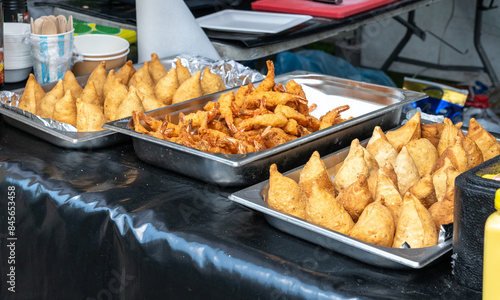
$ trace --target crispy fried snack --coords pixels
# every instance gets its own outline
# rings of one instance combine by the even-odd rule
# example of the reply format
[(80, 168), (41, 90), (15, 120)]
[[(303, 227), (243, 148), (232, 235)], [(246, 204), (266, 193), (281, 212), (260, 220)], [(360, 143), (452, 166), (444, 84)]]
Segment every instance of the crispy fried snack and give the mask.
[(104, 115), (107, 121), (112, 121), (117, 119), (115, 116), (118, 108), (123, 99), (127, 96), (128, 90), (126, 86), (122, 82), (121, 78), (116, 77), (114, 81), (110, 85), (110, 89), (108, 93), (104, 102)]
[(389, 209), (380, 203), (375, 202), (368, 205), (363, 211), (357, 222), (349, 233), (351, 237), (373, 244), (382, 246), (391, 247), (392, 245), (395, 232), (395, 224)]
[(467, 165), (468, 169), (470, 169), (484, 162), (484, 158), (481, 150), (474, 140), (464, 135), (462, 131), (459, 131), (459, 136), (462, 140), (463, 147), (466, 153), (467, 161)]
[(312, 183), (314, 182), (327, 192), (335, 196), (335, 192), (333, 184), (327, 171), (326, 167), (324, 163), (320, 157), (319, 152), (314, 151), (310, 158), (300, 173), (299, 180), (299, 185), (305, 193), (308, 198), (312, 192)]
[(436, 172), (439, 169), (445, 164), (445, 159), (449, 159), (453, 166), (460, 172), (464, 172), (468, 170), (468, 165), (467, 154), (463, 146), (463, 139), (458, 134), (455, 138), (455, 142), (451, 145), (444, 151), (442, 153), (439, 158), (436, 162), (431, 172), (432, 173)]
[(308, 197), (306, 209), (306, 220), (319, 225), (339, 232), (347, 235), (354, 225), (352, 218), (332, 194), (323, 187), (322, 183), (318, 183), (317, 181), (313, 181), (310, 190), (310, 196)]
[(433, 173), (431, 174), (433, 183), (438, 201), (442, 201), (444, 198), (448, 189), (453, 188), (455, 183), (455, 179), (460, 173), (454, 166), (450, 159), (446, 157), (443, 166)]
[[(258, 89), (251, 84), (241, 87), (236, 91), (221, 93), (218, 100), (207, 103), (203, 110), (187, 115), (179, 113), (177, 124), (172, 123), (172, 119), (156, 120), (163, 125), (161, 130), (157, 127), (153, 128), (143, 123), (157, 123), (140, 112), (133, 113), (133, 121), (141, 123), (134, 126), (136, 131), (207, 152), (214, 152), (230, 154), (242, 154), (271, 148), (318, 130), (320, 126), (320, 121), (309, 113), (307, 102), (304, 93), (299, 84), (291, 83), (284, 86), (280, 83), (274, 85), (274, 65), (269, 61), (270, 71)], [(176, 67), (169, 70), (167, 74), (160, 79), (154, 88), (156, 98), (166, 105), (202, 96), (201, 80), (201, 71), (191, 76), (179, 86), (180, 80), (179, 76), (184, 68), (189, 72), (186, 67), (182, 66), (181, 61), (177, 59)], [(338, 116), (334, 122), (341, 122), (346, 120)], [(144, 94), (138, 93), (144, 104)], [(108, 118), (108, 112), (105, 107), (105, 114)], [(291, 91), (285, 90), (287, 85)]]
[(366, 206), (374, 201), (372, 196), (368, 187), (368, 182), (366, 176), (360, 173), (358, 180), (343, 190), (337, 197), (337, 199), (342, 205), (352, 218), (354, 222), (357, 222), (359, 218)]
[(428, 209), (435, 222), (436, 228), (439, 232), (441, 225), (449, 224), (454, 222), (454, 189), (449, 189), (446, 194), (442, 201), (436, 202)]
[(201, 75), (201, 71), (197, 71), (194, 75), (180, 83), (181, 81), (179, 79), (179, 88), (175, 92), (172, 99), (172, 104), (180, 103), (181, 102), (200, 97), (202, 96), (202, 90), (200, 80)]
[(24, 91), (20, 99), (17, 107), (23, 110), (27, 111), (31, 113), (36, 114), (37, 109), (39, 104), (45, 95), (46, 93), (40, 85), (36, 80), (35, 76), (31, 73), (28, 78)]
[(160, 100), (164, 105), (168, 105), (172, 104), (173, 97), (176, 91), (179, 87), (179, 82), (177, 76), (177, 72), (175, 68), (171, 68), (166, 75), (161, 78), (155, 86), (154, 89), (155, 94), (158, 100)]
[(133, 61), (129, 60), (125, 63), (126, 64), (116, 71), (116, 77), (121, 78), (124, 85), (128, 86), (130, 80), (134, 74), (135, 74), (136, 70), (133, 65)]
[(164, 106), (163, 102), (157, 99), (153, 91), (152, 94), (148, 88), (149, 87), (146, 83), (142, 82), (138, 82), (137, 85), (137, 89), (136, 91), (137, 95), (140, 99), (144, 109), (144, 111), (148, 111), (160, 108)]
[(397, 187), (389, 177), (385, 173), (379, 172), (377, 178), (377, 186), (376, 190), (375, 201), (384, 205), (389, 209), (394, 219), (394, 222), (397, 223), (400, 216), (400, 212), (403, 201), (403, 199)]
[(349, 151), (348, 156), (354, 153), (357, 148), (361, 148), (363, 151), (364, 155), (364, 159), (366, 163), (369, 170), (369, 176), (373, 175), (378, 170), (379, 166), (377, 161), (370, 152), (360, 145), (359, 139), (355, 138), (351, 142)]
[(303, 219), (305, 219), (305, 210), (307, 202), (307, 198), (301, 188), (294, 180), (282, 175), (277, 169), (276, 164), (272, 164), (270, 167), (269, 187), (267, 204), (276, 209)]
[(114, 115), (115, 119), (119, 119), (131, 116), (133, 111), (142, 112), (144, 112), (144, 108), (142, 104), (141, 100), (138, 96), (136, 91), (136, 87), (132, 85), (132, 86), (129, 87), (127, 95), (121, 102), (117, 108), (115, 116)]
[(201, 81), (202, 95), (206, 95), (221, 91), (226, 89), (225, 83), (224, 83), (223, 79), (219, 75), (212, 73), (208, 67), (206, 67), (203, 72), (202, 79), (201, 77)]
[(97, 106), (102, 107), (102, 105), (97, 94), (94, 83), (93, 82), (89, 82), (85, 87), (82, 92), (80, 96), (80, 98), (84, 101), (88, 103), (91, 103)]
[(148, 70), (153, 81), (153, 85), (152, 86), (156, 85), (159, 80), (164, 76), (167, 74), (167, 70), (164, 65), (163, 65), (159, 59), (158, 55), (156, 53), (152, 53), (151, 56), (151, 60), (148, 67)]
[(80, 98), (76, 99), (77, 115), (76, 127), (79, 132), (83, 132), (98, 131), (103, 130), (102, 126), (106, 121), (103, 111), (102, 107), (90, 102), (85, 101)]
[(175, 62), (176, 67), (175, 67), (177, 75), (179, 86), (183, 84), (182, 83), (190, 78), (191, 78), (191, 74), (188, 68), (183, 65), (180, 59), (177, 59)]
[(437, 245), (438, 239), (438, 233), (433, 218), (429, 212), (414, 195), (410, 193), (406, 193), (404, 199), (399, 220), (396, 224), (396, 230), (393, 243), (393, 247), (397, 248), (401, 247), (405, 242), (412, 248), (422, 248)]
[(67, 90), (71, 90), (72, 95), (75, 99), (79, 97), (80, 97), (81, 94), (83, 90), (82, 86), (78, 83), (74, 74), (71, 70), (67, 70), (63, 78), (64, 94)]
[(402, 126), (396, 130), (388, 131), (386, 134), (386, 136), (389, 141), (399, 153), (402, 147), (411, 141), (416, 140), (421, 138), (421, 113), (417, 112), (411, 119)]
[(64, 96), (64, 89), (63, 80), (59, 79), (54, 87), (48, 92), (45, 95), (40, 101), (36, 114), (42, 118), (51, 118), (54, 108), (55, 103)]
[(53, 113), (51, 117), (53, 120), (61, 122), (70, 124), (76, 127), (77, 123), (77, 111), (75, 99), (73, 98), (70, 89), (64, 95), (64, 96), (57, 101), (54, 106)]
[(357, 147), (352, 154), (347, 156), (342, 165), (339, 169), (333, 180), (333, 182), (335, 189), (338, 193), (342, 193), (346, 188), (357, 181), (362, 174), (366, 179), (369, 175), (369, 169), (364, 158), (364, 153), (363, 149)]
[(396, 158), (396, 164), (394, 167), (395, 173), (397, 174), (398, 182), (398, 189), (401, 195), (404, 195), (408, 189), (416, 183), (420, 178), (417, 167), (413, 159), (404, 145)]
[(154, 87), (155, 85), (153, 80), (149, 72), (149, 68), (150, 62), (146, 61), (140, 69), (139, 69), (133, 74), (128, 83), (128, 87), (132, 86), (136, 86), (136, 85), (138, 81), (142, 81), (148, 84), (149, 86)]
[(409, 153), (413, 159), (417, 167), (420, 178), (426, 174), (431, 173), (432, 169), (439, 157), (438, 152), (436, 148), (429, 139), (425, 138), (420, 138), (409, 142), (405, 145)]
[(375, 200), (377, 190), (377, 186), (378, 178), (379, 173), (384, 173), (393, 183), (397, 188), (398, 184), (397, 175), (394, 169), (391, 163), (387, 161), (384, 165), (377, 169), (377, 171), (371, 175), (368, 179), (368, 185), (372, 196)]
[(380, 127), (376, 126), (373, 131), (372, 137), (369, 140), (366, 148), (373, 156), (377, 161), (379, 165), (383, 165), (388, 160), (394, 167), (396, 164), (396, 158), (398, 154), (397, 150), (394, 147), (389, 141)]
[(416, 197), (424, 206), (424, 207), (428, 208), (436, 202), (437, 202), (437, 198), (431, 175), (427, 174), (422, 176), (419, 181), (412, 186), (408, 191)]
[(493, 135), (484, 129), (475, 119), (476, 118), (471, 118), (469, 125), (469, 129), (466, 136), (474, 141), (481, 150), (483, 155), (484, 161), (488, 160), (500, 154), (500, 146), (498, 142)]
[(441, 155), (446, 149), (454, 144), (455, 144), (455, 137), (460, 134), (459, 133), (461, 130), (462, 123), (461, 122), (454, 125), (452, 121), (448, 118), (444, 118), (443, 123), (445, 124), (440, 137), (439, 142), (437, 146), (438, 154)]
[(106, 62), (102, 61), (92, 72), (89, 76), (88, 81), (87, 79), (87, 84), (92, 83), (93, 83), (101, 106), (103, 105), (104, 101), (103, 89), (107, 76), (106, 66)]

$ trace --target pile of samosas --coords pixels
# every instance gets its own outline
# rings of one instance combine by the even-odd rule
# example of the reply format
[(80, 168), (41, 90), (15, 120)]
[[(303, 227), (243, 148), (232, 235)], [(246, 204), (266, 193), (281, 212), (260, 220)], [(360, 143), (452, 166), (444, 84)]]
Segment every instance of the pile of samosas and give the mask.
[(500, 143), (474, 119), (470, 119), (470, 126), (466, 135), (461, 130), (462, 123), (455, 124), (445, 117), (443, 123), (421, 124), (421, 114), (417, 113), (406, 123), (397, 129), (384, 133), (380, 127), (375, 127), (372, 135), (364, 148), (357, 139), (352, 141), (348, 154), (332, 180), (323, 161), (317, 152), (313, 153), (306, 165), (300, 172), (299, 182), (282, 175), (274, 163), (270, 168), (270, 184), (267, 203), (272, 207), (295, 216), (366, 242), (382, 246), (419, 248), (437, 245), (441, 225), (453, 223), (455, 177), (487, 160), (500, 154)]
[(38, 84), (33, 74), (30, 75), (18, 104), (19, 108), (39, 116), (74, 125), (79, 132), (100, 131), (104, 123), (130, 116), (133, 111), (150, 111), (168, 105), (184, 101), (226, 89), (223, 79), (218, 75), (211, 72), (208, 67), (203, 70), (203, 78), (201, 70), (191, 74), (188, 68), (182, 64), (180, 59), (176, 60), (175, 67), (168, 70), (161, 62), (156, 53), (152, 53), (151, 61), (147, 61), (137, 71), (134, 67), (132, 61), (128, 61), (124, 66), (117, 70), (106, 71), (106, 62), (102, 61), (91, 73), (84, 87), (80, 86), (72, 72), (67, 70), (63, 79), (59, 79), (53, 88), (47, 92)]
[(314, 105), (308, 106), (308, 101), (301, 86), (291, 79), (286, 85), (275, 84), (275, 74), (273, 62), (267, 61), (268, 72), (265, 79), (256, 87), (252, 83), (240, 87), (236, 92), (232, 91), (221, 94), (217, 101), (208, 102), (203, 109), (186, 115), (179, 113), (177, 122), (172, 122), (171, 117), (167, 115), (163, 121), (148, 116), (140, 111), (136, 111), (132, 114), (135, 131), (162, 139), (174, 142), (206, 152), (230, 154), (241, 154), (268, 149), (338, 123), (345, 121), (340, 114), (349, 109), (348, 105), (336, 107), (318, 119), (309, 113), (314, 109)]

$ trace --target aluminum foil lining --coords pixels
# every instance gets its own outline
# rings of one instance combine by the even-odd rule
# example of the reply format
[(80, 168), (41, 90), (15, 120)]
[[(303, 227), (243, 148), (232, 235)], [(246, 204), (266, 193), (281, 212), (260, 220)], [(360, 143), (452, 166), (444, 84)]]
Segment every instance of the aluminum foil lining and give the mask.
[[(162, 63), (168, 68), (175, 67), (175, 60), (181, 59), (182, 64), (188, 68), (192, 74), (199, 70), (203, 71), (208, 66), (210, 71), (222, 77), (227, 88), (232, 88), (263, 80), (266, 77), (259, 72), (245, 66), (235, 61), (229, 60), (214, 60), (200, 56), (192, 57), (185, 55), (180, 55), (170, 59), (161, 59)], [(2, 91), (0, 95), (0, 102), (3, 107), (19, 114), (31, 120), (36, 123), (50, 128), (68, 132), (77, 132), (76, 126), (56, 121), (46, 118), (42, 118), (29, 112), (17, 108), (21, 95), (20, 93), (16, 93), (9, 91)], [(142, 67), (142, 64), (136, 66), (136, 69)]]

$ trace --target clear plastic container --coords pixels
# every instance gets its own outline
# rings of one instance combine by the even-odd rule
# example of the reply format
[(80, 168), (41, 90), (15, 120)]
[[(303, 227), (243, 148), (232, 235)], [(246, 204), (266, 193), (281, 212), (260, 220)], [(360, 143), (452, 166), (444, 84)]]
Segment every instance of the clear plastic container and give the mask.
[(489, 101), (489, 97), (486, 95), (479, 94), (481, 95), (475, 95), (472, 102), (466, 102), (463, 112), (463, 126), (468, 128), (470, 119), (475, 118), (478, 123), (486, 130), (490, 132), (500, 133), (500, 118), (494, 113), (490, 107)]
[(484, 246), (483, 269), (483, 300), (487, 300), (500, 299), (500, 287), (498, 277), (499, 279), (500, 267), (500, 189), (497, 189), (495, 196), (495, 205), (496, 211), (489, 216), (485, 224)]

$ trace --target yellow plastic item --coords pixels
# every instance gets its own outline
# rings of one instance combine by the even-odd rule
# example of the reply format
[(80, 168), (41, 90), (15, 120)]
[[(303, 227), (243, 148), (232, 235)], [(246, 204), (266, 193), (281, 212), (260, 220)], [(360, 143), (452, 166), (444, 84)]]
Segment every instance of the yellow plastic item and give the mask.
[(94, 23), (90, 23), (77, 19), (73, 19), (73, 24), (75, 29), (74, 36), (86, 34), (104, 34), (115, 35), (123, 38), (127, 40), (130, 44), (134, 44), (137, 40), (137, 36), (135, 31), (131, 30), (124, 29), (106, 26), (100, 25)]
[(500, 272), (500, 189), (497, 189), (495, 196), (495, 205), (496, 211), (489, 216), (485, 224), (484, 248), (483, 267), (483, 300), (488, 300), (499, 299), (500, 295), (500, 285), (498, 280)]

